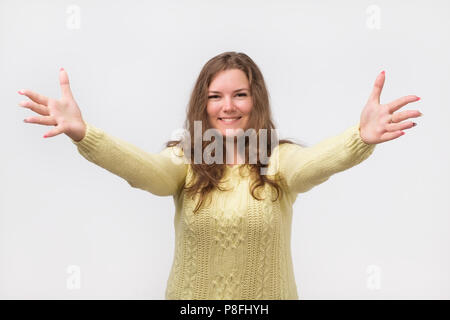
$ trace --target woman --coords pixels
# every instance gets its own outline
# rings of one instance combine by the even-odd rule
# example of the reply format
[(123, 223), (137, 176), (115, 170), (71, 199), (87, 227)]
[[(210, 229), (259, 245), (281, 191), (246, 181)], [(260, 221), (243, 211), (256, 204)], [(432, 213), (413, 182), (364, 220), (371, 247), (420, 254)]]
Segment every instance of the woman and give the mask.
[[(331, 175), (356, 165), (370, 156), (377, 144), (396, 139), (416, 123), (404, 120), (422, 115), (418, 110), (395, 112), (404, 106), (421, 98), (413, 95), (403, 97), (387, 104), (379, 104), (385, 77), (384, 71), (378, 75), (371, 94), (361, 114), (359, 122), (339, 134), (307, 148), (286, 140), (264, 142), (259, 131), (264, 128), (271, 134), (274, 130), (266, 87), (262, 74), (254, 62), (244, 53), (226, 52), (209, 60), (201, 71), (190, 98), (185, 125), (187, 136), (177, 141), (169, 141), (160, 153), (148, 153), (95, 127), (84, 120), (70, 89), (67, 72), (61, 68), (59, 76), (62, 93), (62, 99), (53, 99), (28, 90), (18, 91), (32, 100), (20, 104), (43, 116), (28, 118), (26, 122), (56, 126), (43, 137), (52, 137), (65, 132), (86, 159), (125, 179), (130, 185), (160, 196), (173, 196), (176, 210), (174, 221), (176, 238), (174, 259), (165, 294), (166, 299), (298, 299), (290, 250), (292, 206), (298, 195), (329, 179)], [(220, 160), (213, 163), (202, 161), (211, 139), (204, 139), (195, 147), (195, 121), (200, 125), (202, 135), (211, 128), (220, 134), (213, 141), (222, 141), (222, 146), (209, 153)], [(257, 145), (245, 141), (244, 149), (238, 149), (234, 139), (242, 136), (242, 132), (249, 129), (257, 133)], [(264, 161), (259, 149), (265, 149), (270, 161)], [(256, 154), (256, 162), (248, 161)]]

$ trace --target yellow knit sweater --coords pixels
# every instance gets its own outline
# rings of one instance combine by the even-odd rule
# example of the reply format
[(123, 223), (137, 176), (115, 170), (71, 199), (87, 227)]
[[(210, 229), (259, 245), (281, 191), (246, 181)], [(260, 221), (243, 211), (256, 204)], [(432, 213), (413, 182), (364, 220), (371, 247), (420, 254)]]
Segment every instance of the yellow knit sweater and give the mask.
[(268, 174), (279, 173), (283, 179), (283, 196), (275, 202), (270, 201), (277, 195), (268, 185), (259, 192), (266, 199), (260, 202), (251, 196), (249, 186), (251, 182), (245, 165), (228, 166), (222, 182), (227, 191), (214, 190), (210, 203), (194, 215), (192, 211), (196, 203), (185, 195), (183, 185), (193, 180), (191, 166), (181, 160), (182, 150), (178, 147), (168, 147), (157, 153), (148, 153), (85, 122), (87, 126), (86, 136), (79, 142), (70, 139), (77, 147), (80, 154), (88, 160), (126, 180), (132, 187), (142, 189), (159, 196), (173, 196), (175, 207), (174, 225), (175, 229), (175, 252), (165, 294), (165, 299), (298, 299), (291, 254), (291, 234), (292, 206), (298, 194), (326, 181), (332, 175), (356, 165), (370, 156), (375, 148), (375, 144), (367, 144), (362, 141), (359, 132), (359, 122), (337, 135), (326, 139), (311, 147), (302, 147), (295, 144), (282, 144), (276, 147), (270, 159)]

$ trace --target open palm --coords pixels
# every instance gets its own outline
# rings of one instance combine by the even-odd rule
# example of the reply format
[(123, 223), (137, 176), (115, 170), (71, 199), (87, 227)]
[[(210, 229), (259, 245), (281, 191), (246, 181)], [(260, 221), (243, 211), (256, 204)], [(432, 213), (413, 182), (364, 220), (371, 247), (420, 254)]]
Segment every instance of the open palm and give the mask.
[(67, 72), (62, 67), (59, 72), (59, 79), (62, 95), (60, 99), (53, 99), (30, 90), (25, 89), (18, 91), (19, 94), (27, 96), (30, 100), (22, 101), (18, 105), (28, 108), (41, 116), (28, 117), (24, 121), (28, 123), (33, 123), (55, 127), (44, 135), (44, 137), (52, 137), (64, 133), (76, 141), (82, 140), (86, 129), (81, 113), (80, 109), (73, 96), (71, 91)]
[(377, 144), (398, 138), (404, 134), (402, 130), (411, 128), (416, 125), (413, 121), (404, 121), (404, 120), (421, 116), (421, 112), (417, 110), (407, 110), (400, 112), (395, 112), (409, 103), (420, 100), (420, 98), (414, 95), (410, 95), (399, 98), (387, 104), (380, 104), (380, 96), (385, 80), (385, 73), (383, 70), (377, 77), (375, 81), (374, 86), (366, 105), (361, 113), (360, 122), (360, 135), (363, 141), (369, 144)]

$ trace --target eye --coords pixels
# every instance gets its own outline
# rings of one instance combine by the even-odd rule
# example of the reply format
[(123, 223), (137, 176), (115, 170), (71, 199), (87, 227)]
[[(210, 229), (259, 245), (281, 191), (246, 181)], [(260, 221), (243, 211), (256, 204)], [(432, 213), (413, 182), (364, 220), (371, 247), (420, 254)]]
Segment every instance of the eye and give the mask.
[[(213, 96), (208, 96), (208, 99), (213, 98), (220, 97), (217, 95), (211, 95)], [(236, 95), (241, 96), (247, 96), (247, 94), (245, 93), (239, 93)]]

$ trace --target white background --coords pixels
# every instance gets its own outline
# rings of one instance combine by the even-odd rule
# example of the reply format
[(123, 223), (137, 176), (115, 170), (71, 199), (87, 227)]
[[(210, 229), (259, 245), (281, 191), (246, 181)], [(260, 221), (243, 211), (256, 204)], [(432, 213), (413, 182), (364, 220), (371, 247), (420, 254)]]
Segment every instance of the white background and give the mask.
[[(275, 123), (282, 138), (293, 138), (311, 145), (341, 132), (357, 122), (379, 72), (386, 69), (386, 79), (380, 103), (386, 103), (405, 95), (414, 94), (423, 99), (399, 110), (420, 110), (425, 116), (415, 119), (418, 125), (398, 139), (377, 145), (371, 157), (359, 165), (332, 177), (325, 183), (298, 197), (294, 207), (292, 246), (296, 280), (300, 299), (450, 299), (450, 199), (449, 144), (450, 26), (448, 1), (178, 1), (34, 1), (0, 0), (0, 101), (2, 110), (0, 172), (0, 297), (4, 299), (163, 299), (174, 251), (174, 206), (172, 197), (159, 197), (129, 186), (126, 181), (85, 160), (66, 135), (42, 139), (51, 127), (22, 123), (23, 118), (36, 114), (17, 105), (24, 97), (17, 94), (17, 90), (27, 88), (54, 98), (60, 98), (58, 71), (61, 66), (68, 71), (72, 90), (86, 121), (149, 152), (159, 152), (175, 130), (182, 127), (189, 96), (200, 70), (209, 59), (225, 51), (243, 52), (250, 56), (263, 72), (271, 98)], [(72, 264), (80, 269), (79, 288), (71, 288), (66, 285), (76, 275), (67, 271)]]

